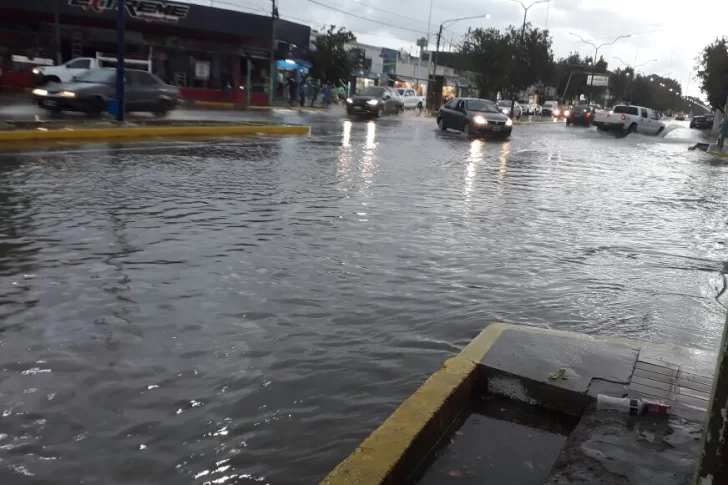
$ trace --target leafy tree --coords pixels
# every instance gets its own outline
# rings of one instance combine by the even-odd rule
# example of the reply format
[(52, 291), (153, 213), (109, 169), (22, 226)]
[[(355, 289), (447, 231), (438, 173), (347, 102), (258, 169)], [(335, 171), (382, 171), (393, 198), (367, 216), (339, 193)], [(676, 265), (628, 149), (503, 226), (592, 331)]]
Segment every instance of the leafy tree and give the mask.
[(325, 83), (346, 84), (352, 72), (352, 62), (350, 54), (345, 44), (356, 41), (355, 35), (346, 28), (330, 25), (327, 30), (321, 33), (314, 41), (315, 50), (310, 53), (309, 60), (313, 64), (308, 76)]
[(706, 46), (697, 58), (695, 67), (700, 83), (701, 90), (706, 94), (710, 103), (713, 108), (722, 110), (724, 108), (725, 100), (722, 95), (723, 91), (728, 85), (728, 37), (717, 38), (713, 43)]
[(550, 79), (553, 62), (551, 47), (552, 41), (547, 31), (535, 28), (529, 22), (522, 34), (521, 28), (510, 25), (504, 32), (494, 28), (469, 30), (460, 46), (460, 50), (470, 70), (479, 74), (479, 87), (482, 94), (504, 91), (516, 92), (539, 82), (546, 82)]

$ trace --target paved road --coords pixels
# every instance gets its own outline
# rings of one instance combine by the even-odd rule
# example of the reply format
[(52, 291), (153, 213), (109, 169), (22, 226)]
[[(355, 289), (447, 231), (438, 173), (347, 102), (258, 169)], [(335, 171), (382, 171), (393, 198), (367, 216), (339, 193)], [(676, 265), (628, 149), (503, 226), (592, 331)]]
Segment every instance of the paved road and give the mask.
[(2, 147), (0, 158), (0, 405), (2, 411), (0, 483), (199, 484), (311, 484), (322, 477), (450, 355), (462, 348), (487, 322), (502, 321), (715, 349), (726, 313), (715, 298), (724, 286), (728, 166), (686, 147), (698, 138), (683, 124), (674, 124), (665, 138), (633, 136), (617, 140), (594, 131), (551, 124), (517, 127), (510, 141), (467, 140), (459, 134), (438, 132), (432, 120), (408, 116), (369, 122), (346, 121), (336, 113), (275, 112), (253, 116), (314, 126), (310, 137), (151, 141), (140, 143), (64, 144), (27, 148)]

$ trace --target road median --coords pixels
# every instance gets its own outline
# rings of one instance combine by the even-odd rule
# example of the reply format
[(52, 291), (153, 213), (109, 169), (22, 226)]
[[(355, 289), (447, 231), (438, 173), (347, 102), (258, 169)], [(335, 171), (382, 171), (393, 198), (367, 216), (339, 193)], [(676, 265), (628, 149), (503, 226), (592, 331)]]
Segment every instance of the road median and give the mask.
[(236, 136), (265, 134), (274, 135), (310, 135), (310, 126), (298, 125), (245, 122), (213, 121), (197, 122), (181, 121), (177, 122), (162, 120), (119, 124), (115, 122), (102, 121), (96, 122), (3, 122), (0, 126), (0, 142), (50, 141), (69, 140), (102, 140), (164, 137), (207, 136)]

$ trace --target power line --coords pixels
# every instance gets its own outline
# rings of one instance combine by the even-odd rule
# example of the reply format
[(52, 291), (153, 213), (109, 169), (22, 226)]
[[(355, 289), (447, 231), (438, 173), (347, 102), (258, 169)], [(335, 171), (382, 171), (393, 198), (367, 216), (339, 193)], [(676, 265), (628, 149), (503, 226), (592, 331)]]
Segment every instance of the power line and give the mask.
[(361, 16), (347, 12), (331, 6), (327, 5), (316, 0), (308, 0), (309, 2), (342, 14), (357, 18), (377, 24), (400, 30), (418, 33), (419, 34), (424, 34), (424, 31), (412, 29), (391, 24), (372, 19), (367, 17)]
[[(393, 12), (364, 3), (359, 0), (348, 0), (353, 3), (373, 10), (382, 12), (391, 15)], [(425, 26), (428, 25), (426, 21), (413, 19), (405, 17), (401, 20), (405, 20)]]

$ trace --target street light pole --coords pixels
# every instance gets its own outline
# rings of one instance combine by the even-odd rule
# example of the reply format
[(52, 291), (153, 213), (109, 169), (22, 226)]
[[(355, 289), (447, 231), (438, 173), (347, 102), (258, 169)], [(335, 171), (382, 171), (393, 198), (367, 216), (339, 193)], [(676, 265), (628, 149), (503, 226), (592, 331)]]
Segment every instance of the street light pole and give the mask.
[[(631, 34), (619, 36), (609, 42), (597, 45), (590, 41), (585, 40), (584, 38), (577, 34), (569, 32), (569, 34), (577, 37), (584, 43), (593, 47), (594, 47), (595, 51), (593, 62), (594, 67), (596, 66), (598, 53), (601, 48), (607, 46), (615, 44), (619, 40), (624, 38), (628, 38), (632, 36)], [(590, 79), (590, 87), (589, 91), (588, 104), (590, 104), (592, 95), (593, 88), (594, 72), (592, 72)]]
[(613, 58), (619, 61), (627, 67), (632, 69), (632, 78), (630, 83), (629, 98), (630, 96), (629, 102), (632, 103), (632, 97), (634, 81), (637, 74), (637, 69), (646, 65), (652, 62), (657, 62), (657, 59), (651, 59), (641, 64), (632, 66), (630, 65), (619, 57), (615, 56)]
[[(439, 51), (442, 34), (443, 29), (445, 24), (457, 22), (458, 21), (475, 19), (486, 18), (486, 19), (490, 18), (490, 14), (484, 14), (480, 15), (451, 19), (443, 21), (440, 25), (437, 36), (436, 49), (434, 57), (432, 64), (434, 67), (434, 72), (431, 73), (428, 68), (428, 77), (432, 76), (434, 81), (434, 76), (436, 76), (437, 69), (437, 65), (439, 58)], [(433, 109), (432, 104), (434, 101), (428, 94), (427, 105), (427, 109)], [(428, 91), (430, 91), (429, 86), (428, 87)]]
[(60, 19), (60, 8), (59, 4), (61, 0), (54, 0), (54, 13), (55, 35), (55, 49), (56, 65), (62, 65), (61, 44)]
[(116, 79), (116, 120), (120, 123), (124, 121), (125, 101), (124, 85), (125, 77), (124, 63), (125, 49), (125, 32), (126, 0), (120, 0), (117, 9), (117, 56)]
[[(550, 6), (550, 0), (537, 0), (533, 2), (527, 6), (519, 0), (510, 0), (513, 2), (520, 4), (523, 9), (524, 9), (524, 13), (521, 34), (521, 44), (520, 48), (521, 66), (522, 69), (523, 65), (523, 54), (525, 50), (525, 30), (528, 12), (530, 8), (538, 4), (544, 3), (548, 3)], [(515, 98), (510, 101), (512, 101), (510, 113), (510, 117), (512, 118), (514, 114)], [(513, 93), (512, 93), (511, 97), (514, 98)]]
[(274, 103), (275, 93), (275, 83), (274, 78), (276, 50), (276, 20), (279, 16), (278, 9), (276, 5), (276, 0), (271, 0), (272, 4), (271, 17), (271, 50), (270, 54), (271, 58), (269, 78), (269, 104), (271, 107)]

